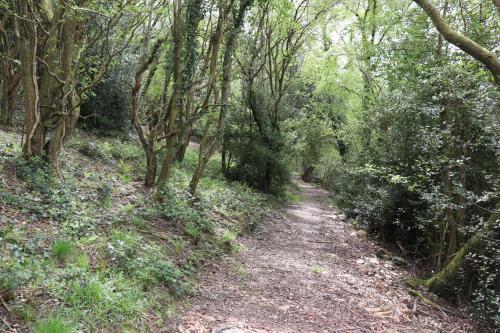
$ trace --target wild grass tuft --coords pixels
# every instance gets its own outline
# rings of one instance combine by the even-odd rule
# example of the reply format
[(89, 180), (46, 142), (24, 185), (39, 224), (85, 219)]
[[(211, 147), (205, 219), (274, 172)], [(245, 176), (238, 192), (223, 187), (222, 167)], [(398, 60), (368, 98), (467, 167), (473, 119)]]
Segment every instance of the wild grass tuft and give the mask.
[(87, 270), (89, 266), (89, 259), (86, 254), (81, 254), (76, 257), (75, 262), (76, 266), (85, 270)]
[(35, 333), (71, 333), (73, 330), (61, 319), (56, 317), (52, 317), (43, 320), (36, 324), (35, 329)]
[(53, 243), (52, 250), (54, 257), (58, 259), (59, 260), (63, 260), (70, 256), (73, 252), (74, 248), (74, 243), (68, 240), (58, 240)]

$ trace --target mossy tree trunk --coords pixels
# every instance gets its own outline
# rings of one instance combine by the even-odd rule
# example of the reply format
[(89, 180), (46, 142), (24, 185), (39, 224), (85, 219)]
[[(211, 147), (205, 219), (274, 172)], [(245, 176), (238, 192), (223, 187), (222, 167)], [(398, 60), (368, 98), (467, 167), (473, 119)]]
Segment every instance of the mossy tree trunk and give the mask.
[(493, 213), (481, 229), (474, 236), (470, 238), (456, 254), (450, 262), (431, 278), (424, 282), (424, 285), (434, 292), (441, 294), (447, 294), (448, 288), (458, 276), (467, 256), (471, 254), (477, 254), (481, 252), (484, 246), (484, 238), (488, 233), (492, 231), (494, 227), (499, 225), (500, 221), (500, 216), (498, 212), (500, 206), (497, 206), (497, 211)]
[(172, 63), (173, 69), (173, 92), (169, 101), (167, 109), (164, 130), (164, 136), (166, 139), (165, 147), (166, 151), (163, 158), (159, 176), (157, 181), (157, 185), (164, 185), (170, 177), (171, 171), (177, 156), (179, 144), (191, 125), (190, 120), (190, 108), (196, 64), (198, 57), (198, 39), (199, 25), (204, 16), (203, 2), (199, 0), (191, 0), (186, 2), (184, 16), (183, 11), (182, 0), (174, 0), (172, 33), (173, 41)]

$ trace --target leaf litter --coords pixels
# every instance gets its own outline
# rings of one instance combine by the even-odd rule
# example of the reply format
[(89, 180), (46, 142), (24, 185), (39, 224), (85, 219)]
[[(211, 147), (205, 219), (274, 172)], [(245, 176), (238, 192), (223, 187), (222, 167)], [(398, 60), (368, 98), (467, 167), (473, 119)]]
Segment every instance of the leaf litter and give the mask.
[(408, 293), (408, 289), (403, 282), (408, 272), (395, 266), (391, 261), (380, 260), (375, 256), (380, 247), (348, 223), (344, 215), (332, 210), (326, 203), (328, 192), (316, 187), (299, 181), (303, 199), (300, 204), (291, 205), (278, 212), (266, 223), (264, 235), (261, 239), (250, 235), (240, 240), (242, 249), (239, 253), (217, 265), (207, 264), (206, 268), (200, 270), (200, 289), (190, 300), (190, 306), (181, 311), (165, 332), (199, 333), (328, 332), (417, 332), (421, 333), (442, 332), (474, 332), (481, 331), (463, 309), (453, 308), (433, 295), (426, 295), (448, 311), (444, 311), (423, 303)]

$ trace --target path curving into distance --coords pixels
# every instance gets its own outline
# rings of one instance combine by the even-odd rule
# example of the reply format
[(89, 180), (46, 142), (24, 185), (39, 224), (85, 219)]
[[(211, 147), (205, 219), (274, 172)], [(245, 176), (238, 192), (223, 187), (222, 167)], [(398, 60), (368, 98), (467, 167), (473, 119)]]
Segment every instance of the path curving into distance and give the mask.
[(199, 333), (327, 332), (476, 332), (472, 322), (464, 318), (455, 310), (442, 311), (427, 305), (410, 295), (403, 282), (405, 271), (395, 267), (391, 262), (378, 259), (375, 254), (379, 247), (344, 221), (342, 215), (325, 204), (328, 193), (320, 188), (298, 181), (302, 199), (300, 203), (283, 208), (278, 214), (266, 223), (264, 237), (260, 239), (250, 235), (239, 240), (243, 249), (229, 260), (212, 264), (201, 270), (200, 291), (190, 299), (191, 306), (180, 313), (178, 318), (166, 332)]

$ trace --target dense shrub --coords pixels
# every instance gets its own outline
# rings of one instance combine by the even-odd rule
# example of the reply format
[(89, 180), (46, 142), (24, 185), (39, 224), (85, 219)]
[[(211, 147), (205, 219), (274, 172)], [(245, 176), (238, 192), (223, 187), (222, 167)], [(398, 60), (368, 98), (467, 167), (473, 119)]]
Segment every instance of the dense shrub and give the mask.
[(290, 169), (286, 163), (285, 154), (286, 146), (283, 138), (278, 134), (271, 135), (264, 137), (251, 126), (247, 127), (250, 121), (249, 115), (241, 114), (236, 114), (230, 117), (224, 133), (223, 160), (224, 165), (223, 170), (225, 177), (233, 181), (243, 181), (251, 186), (268, 193), (279, 194), (283, 193), (284, 188), (289, 181)]
[[(371, 231), (387, 241), (398, 241), (414, 257), (437, 258), (429, 261), (441, 266), (446, 259), (441, 259), (452, 244), (447, 222), (451, 213), (458, 228), (458, 247), (479, 230), (484, 222), (495, 209), (498, 201), (498, 170), (500, 166), (496, 136), (500, 129), (496, 119), (499, 99), (495, 88), (484, 83), (483, 79), (467, 69), (449, 66), (428, 69), (419, 74), (418, 81), (404, 85), (382, 98), (379, 105), (370, 110), (370, 116), (363, 118), (358, 132), (346, 137), (352, 148), (346, 159), (331, 166), (326, 175), (326, 184), (332, 191), (335, 202), (355, 217)], [(500, 266), (499, 245), (486, 239), (483, 253), (469, 260), (463, 272), (461, 280), (454, 283), (453, 290), (456, 295), (469, 295), (483, 314), (489, 313), (489, 319), (493, 319), (498, 307), (498, 270)]]
[(235, 161), (234, 166), (229, 170), (227, 175), (230, 180), (242, 180), (255, 187), (267, 192), (278, 194), (282, 192), (284, 187), (289, 182), (289, 171), (285, 163), (281, 154), (274, 152), (264, 145), (254, 144), (250, 150), (243, 146), (238, 149), (233, 150)]
[(132, 79), (132, 74), (130, 71), (130, 64), (125, 62), (115, 66), (109, 71), (104, 80), (95, 87), (92, 93), (85, 102), (81, 105), (81, 116), (80, 125), (87, 130), (95, 130), (102, 134), (108, 135), (111, 133), (126, 133), (130, 127), (130, 118), (129, 114), (130, 106), (130, 83)]

